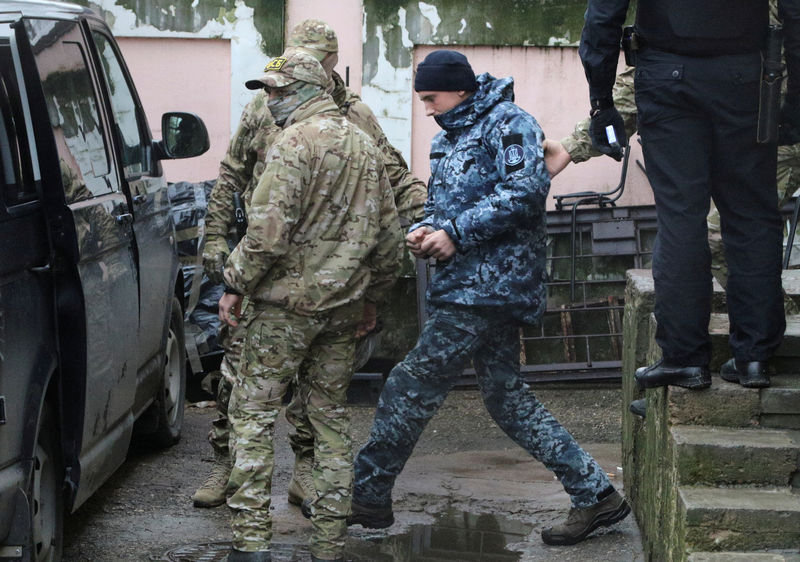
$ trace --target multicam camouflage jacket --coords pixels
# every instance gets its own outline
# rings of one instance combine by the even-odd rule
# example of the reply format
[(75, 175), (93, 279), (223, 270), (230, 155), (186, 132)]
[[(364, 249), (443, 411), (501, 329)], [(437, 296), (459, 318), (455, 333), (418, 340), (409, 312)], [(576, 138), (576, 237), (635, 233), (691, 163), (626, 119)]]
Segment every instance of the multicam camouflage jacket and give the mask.
[(304, 103), (293, 112), (265, 157), (265, 167), (250, 201), (247, 232), (227, 261), (224, 273), (226, 285), (252, 297), (254, 304), (271, 303), (301, 314), (314, 314), (365, 298), (374, 302), (381, 301), (396, 279), (403, 242), (396, 210), (380, 153), (366, 134), (345, 120), (329, 95), (322, 94)]
[(233, 195), (236, 191), (241, 195), (243, 204), (248, 207), (253, 192), (264, 169), (265, 156), (281, 129), (275, 123), (267, 106), (268, 96), (265, 90), (259, 90), (243, 111), (238, 128), (231, 140), (228, 151), (221, 163), (219, 176), (209, 199), (206, 217), (206, 233), (207, 239), (205, 253), (211, 255), (219, 253), (228, 254), (227, 236), (235, 221), (233, 210)]
[(388, 140), (371, 109), (353, 91), (346, 87), (340, 76), (334, 71), (333, 75), (334, 89), (331, 95), (343, 114), (348, 120), (370, 136), (383, 154), (386, 170), (395, 198), (395, 202), (399, 216), (412, 222), (421, 219), (424, 213), (423, 207), (427, 196), (426, 186), (423, 182), (412, 175), (402, 155)]
[(545, 203), (550, 184), (549, 175), (544, 164), (542, 147), (543, 133), (535, 119), (513, 103), (513, 78), (496, 79), (488, 74), (478, 76), (478, 89), (474, 95), (451, 110), (435, 117), (443, 130), (433, 140), (431, 151), (431, 172), (425, 218), (410, 230), (425, 226), (446, 231), (458, 250), (448, 261), (438, 263), (427, 294), (430, 304), (449, 303), (486, 307), (509, 314), (526, 323), (537, 323), (545, 307), (545, 260), (546, 228)]
[[(206, 244), (204, 252), (208, 258), (220, 253), (227, 254), (229, 233), (234, 226), (233, 193), (238, 191), (246, 208), (264, 167), (264, 157), (281, 128), (275, 125), (267, 106), (267, 93), (260, 89), (243, 112), (239, 126), (231, 141), (228, 151), (220, 166), (219, 178), (210, 197), (206, 219)], [(411, 174), (401, 154), (390, 144), (373, 113), (360, 97), (346, 87), (340, 76), (334, 72), (332, 95), (343, 116), (370, 136), (383, 154), (384, 163), (399, 215), (411, 221), (420, 219), (423, 215), (423, 206), (427, 196), (425, 184)]]

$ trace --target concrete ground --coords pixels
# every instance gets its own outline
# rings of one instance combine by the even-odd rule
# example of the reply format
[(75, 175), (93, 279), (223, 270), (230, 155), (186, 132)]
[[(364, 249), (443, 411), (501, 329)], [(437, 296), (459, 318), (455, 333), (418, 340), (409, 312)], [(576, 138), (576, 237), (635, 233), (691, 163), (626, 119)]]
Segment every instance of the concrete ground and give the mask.
[[(394, 496), (396, 523), (386, 531), (368, 531), (357, 526), (350, 529), (347, 547), (348, 559), (377, 561), (504, 560), (545, 561), (644, 561), (639, 532), (632, 516), (612, 528), (600, 530), (591, 539), (572, 547), (548, 547), (541, 542), (540, 531), (565, 517), (569, 508), (567, 495), (551, 473), (506, 438), (489, 418), (476, 391), (455, 390), (429, 425), (396, 485)], [(211, 451), (205, 439), (215, 409), (187, 407), (183, 440), (178, 445), (160, 454), (132, 450), (125, 465), (66, 523), (64, 559), (69, 561), (164, 560), (223, 560), (229, 538), (229, 510), (224, 506), (212, 509), (193, 509), (190, 497), (211, 466)], [(619, 388), (566, 388), (535, 391), (539, 398), (609, 473), (616, 486), (622, 487), (619, 435), (621, 404)], [(285, 438), (289, 424), (281, 416), (277, 432), (273, 511), (273, 561), (308, 560), (306, 546), (311, 524), (285, 500), (293, 459)], [(368, 433), (374, 408), (371, 404), (352, 407), (355, 444), (363, 443)]]

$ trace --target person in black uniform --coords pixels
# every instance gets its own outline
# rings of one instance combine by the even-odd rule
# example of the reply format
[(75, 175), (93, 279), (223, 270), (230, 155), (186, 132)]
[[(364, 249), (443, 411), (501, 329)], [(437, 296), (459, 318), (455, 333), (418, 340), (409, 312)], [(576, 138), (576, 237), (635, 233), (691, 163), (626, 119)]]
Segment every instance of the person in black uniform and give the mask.
[[(710, 386), (711, 341), (708, 331), (712, 291), (706, 219), (712, 197), (721, 215), (723, 243), (730, 270), (727, 292), (732, 358), (722, 366), (722, 378), (750, 387), (769, 386), (766, 363), (781, 342), (785, 328), (781, 283), (782, 227), (776, 192), (776, 142), (761, 144), (756, 141), (762, 56), (768, 32), (768, 0), (639, 0), (635, 27), (640, 47), (636, 54), (635, 93), (644, 158), (657, 209), (658, 230), (653, 253), (653, 273), (655, 288), (656, 341), (663, 351), (663, 360), (637, 370), (635, 377), (639, 388), (674, 385), (698, 390)], [(622, 120), (611, 99), (621, 36), (629, 0), (589, 0), (579, 51), (590, 87), (591, 113), (590, 135), (596, 148), (612, 156), (618, 149), (606, 137), (606, 128), (611, 125), (621, 146), (626, 142)], [(800, 0), (778, 0), (784, 27), (784, 45), (789, 75), (784, 120), (788, 119), (800, 93)]]

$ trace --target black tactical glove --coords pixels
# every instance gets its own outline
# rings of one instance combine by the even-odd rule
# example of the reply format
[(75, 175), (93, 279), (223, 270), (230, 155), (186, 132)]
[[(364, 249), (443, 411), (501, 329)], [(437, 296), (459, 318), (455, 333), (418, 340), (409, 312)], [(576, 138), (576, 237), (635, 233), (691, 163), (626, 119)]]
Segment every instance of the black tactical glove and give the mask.
[[(592, 111), (589, 132), (593, 147), (600, 152), (609, 156), (620, 162), (623, 157), (623, 149), (628, 143), (623, 120), (616, 107), (612, 105), (603, 109), (596, 109)], [(609, 136), (606, 130), (608, 126), (612, 126), (616, 140), (613, 144), (609, 142)]]
[(800, 143), (800, 94), (787, 94), (782, 105), (779, 118), (779, 122), (778, 145), (791, 145)]

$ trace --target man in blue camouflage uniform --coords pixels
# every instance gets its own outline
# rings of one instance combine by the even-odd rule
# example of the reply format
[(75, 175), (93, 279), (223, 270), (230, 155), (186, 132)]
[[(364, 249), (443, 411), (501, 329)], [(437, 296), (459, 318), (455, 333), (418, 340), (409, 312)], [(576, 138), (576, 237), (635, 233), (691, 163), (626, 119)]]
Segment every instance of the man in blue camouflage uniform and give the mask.
[(416, 256), (439, 261), (427, 295), (430, 315), (413, 350), (392, 370), (381, 395), (369, 439), (356, 457), (352, 514), (347, 523), (373, 528), (386, 528), (394, 522), (391, 499), (392, 487), (429, 419), (435, 414), (456, 379), (472, 359), (484, 401), (492, 417), (511, 438), (557, 475), (573, 501), (568, 520), (541, 533), (547, 544), (575, 544), (599, 526), (610, 525), (624, 518), (630, 510), (624, 498), (614, 490), (602, 468), (584, 451), (529, 390), (519, 374), (519, 325), (538, 323), (545, 308), (545, 202), (550, 184), (542, 153), (543, 134), (535, 119), (513, 103), (513, 78), (496, 79), (486, 73), (476, 78), (466, 58), (457, 52), (442, 50), (431, 53), (418, 67), (414, 86), (427, 111), (443, 129), (433, 141), (425, 219), (410, 228), (406, 244)]

